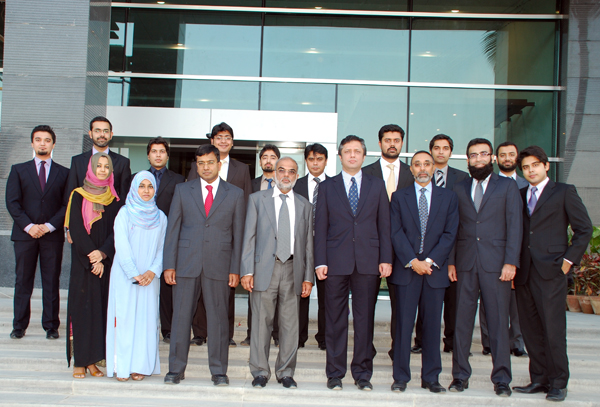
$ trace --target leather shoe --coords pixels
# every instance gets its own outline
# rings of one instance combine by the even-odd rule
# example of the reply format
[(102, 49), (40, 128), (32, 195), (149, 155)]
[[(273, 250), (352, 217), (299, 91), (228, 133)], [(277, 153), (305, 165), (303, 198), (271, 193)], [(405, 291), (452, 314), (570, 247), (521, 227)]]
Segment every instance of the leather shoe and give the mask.
[(279, 347), (279, 339), (274, 339), (274, 345), (277, 347)]
[(496, 394), (497, 395), (503, 397), (507, 397), (511, 396), (512, 392), (508, 384), (506, 383), (497, 383), (495, 384), (494, 385), (494, 390)]
[(241, 344), (239, 345), (244, 346), (250, 346), (250, 337), (247, 337), (239, 343)]
[(305, 343), (299, 343), (298, 346), (298, 348), (304, 348), (305, 347)]
[(282, 378), (277, 380), (277, 381), (283, 385), (283, 387), (292, 389), (296, 389), (297, 388), (297, 384), (293, 378), (289, 376), (287, 376)]
[(445, 345), (443, 349), (444, 354), (445, 353), (449, 353), (453, 352), (453, 349), (450, 347)]
[(513, 387), (513, 391), (520, 393), (529, 394), (540, 393), (538, 392), (548, 393), (549, 389), (549, 386), (544, 384), (538, 383), (530, 383), (529, 385), (525, 386), (517, 386)]
[(325, 342), (319, 342), (318, 344), (318, 348), (321, 350), (325, 351), (326, 350), (326, 346)]
[(453, 379), (448, 389), (452, 392), (462, 392), (466, 389), (468, 389), (468, 380), (457, 379)]
[(422, 351), (422, 347), (420, 346), (414, 345), (416, 346), (411, 347), (411, 353), (420, 354)]
[(403, 392), (405, 391), (407, 387), (407, 383), (402, 381), (395, 380), (391, 387), (391, 391), (394, 392)]
[(560, 401), (564, 401), (567, 395), (567, 388), (561, 389), (554, 388), (550, 388), (546, 397), (546, 400), (559, 402)]
[(176, 373), (168, 372), (165, 377), (164, 379), (164, 383), (167, 384), (179, 384), (181, 380), (185, 380), (185, 377), (184, 373)]
[(212, 381), (215, 386), (228, 386), (229, 384), (229, 379), (227, 375), (219, 374), (221, 375), (212, 375), (211, 378)]
[(512, 349), (510, 351), (511, 354), (517, 357), (523, 357), (523, 356), (527, 357), (529, 355), (524, 350), (516, 348)]
[(59, 334), (57, 330), (55, 329), (48, 329), (46, 332), (46, 339), (57, 339), (59, 338)]
[(15, 339), (20, 339), (24, 336), (26, 331), (22, 329), (13, 329), (10, 335), (10, 338)]
[(170, 332), (165, 335), (164, 334), (163, 341), (165, 343), (170, 343)]
[(266, 385), (268, 381), (267, 377), (265, 376), (260, 375), (256, 377), (253, 379), (252, 384), (253, 387), (257, 387), (264, 388)]
[(373, 389), (373, 387), (369, 380), (363, 379), (357, 379), (359, 380), (355, 381), (355, 384), (359, 390), (368, 391), (374, 390)]
[(237, 347), (237, 345), (235, 341), (234, 341), (232, 337), (229, 341), (229, 346), (230, 348), (235, 347)]
[(206, 343), (206, 338), (200, 336), (196, 336), (192, 338), (191, 343), (197, 346), (200, 346)]
[(486, 356), (491, 354), (491, 348), (489, 347), (483, 347), (482, 354)]
[(331, 377), (333, 378), (328, 378), (327, 383), (327, 388), (333, 390), (341, 390), (343, 389), (342, 380), (339, 378)]
[(440, 381), (431, 382), (427, 382), (423, 380), (421, 382), (421, 387), (425, 389), (429, 389), (430, 392), (437, 393), (441, 393), (446, 392), (446, 389), (438, 382)]

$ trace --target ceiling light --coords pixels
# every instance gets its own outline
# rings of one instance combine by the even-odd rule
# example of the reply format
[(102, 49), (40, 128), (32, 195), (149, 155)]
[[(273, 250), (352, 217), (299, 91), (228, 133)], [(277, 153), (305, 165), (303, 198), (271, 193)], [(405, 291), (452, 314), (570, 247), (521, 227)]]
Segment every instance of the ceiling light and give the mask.
[(460, 11), (458, 9), (454, 9), (450, 11), (453, 13), (457, 13)]
[(322, 6), (316, 6), (315, 9), (320, 10), (322, 9)]
[(302, 105), (310, 105), (313, 103), (307, 102), (301, 102)]
[(208, 102), (211, 100), (207, 99), (199, 99), (200, 102)]

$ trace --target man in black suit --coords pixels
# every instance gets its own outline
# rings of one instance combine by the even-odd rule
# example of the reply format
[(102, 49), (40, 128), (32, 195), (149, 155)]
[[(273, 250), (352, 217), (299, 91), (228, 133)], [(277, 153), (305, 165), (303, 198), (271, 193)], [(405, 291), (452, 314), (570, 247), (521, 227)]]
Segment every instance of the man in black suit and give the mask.
[[(304, 152), (305, 161), (309, 172), (306, 176), (298, 179), (294, 188), (294, 192), (309, 200), (313, 207), (313, 220), (318, 198), (318, 191), (320, 183), (328, 178), (324, 172), (328, 158), (328, 151), (324, 146), (318, 143), (307, 145)], [(318, 330), (315, 336), (319, 349), (326, 350), (325, 337), (325, 281), (316, 279), (317, 292), (318, 298)], [(300, 298), (299, 317), (299, 347), (304, 347), (308, 337), (310, 297)]]
[[(379, 144), (381, 151), (381, 158), (375, 162), (363, 168), (364, 173), (384, 180), (388, 199), (391, 200), (392, 193), (413, 184), (414, 180), (409, 166), (400, 161), (399, 155), (402, 149), (405, 132), (401, 127), (395, 124), (389, 124), (381, 127), (378, 133)], [(396, 315), (396, 300), (395, 295), (396, 291), (391, 282), (386, 279), (390, 298), (391, 312), (391, 348), (387, 354), (393, 358), (397, 316)]]
[[(518, 151), (516, 144), (510, 141), (506, 141), (496, 146), (496, 154), (499, 171), (498, 175), (501, 177), (507, 177), (515, 180), (519, 189), (529, 186), (527, 181), (516, 174)], [(518, 357), (527, 356), (524, 346), (518, 315), (516, 297), (514, 287), (511, 291), (510, 310), (510, 326), (509, 330), (510, 340), (510, 350), (511, 354)], [(482, 354), (489, 355), (491, 352), (489, 344), (490, 341), (487, 326), (487, 321), (485, 315), (485, 308), (481, 301), (479, 309), (479, 315), (481, 332)]]
[[(585, 252), (593, 233), (593, 228), (586, 209), (574, 186), (552, 181), (547, 176), (550, 167), (546, 153), (539, 146), (532, 146), (521, 151), (517, 162), (530, 186), (520, 190), (523, 204), (523, 237), (520, 268), (515, 279), (517, 303), (525, 344), (529, 352), (530, 360), (529, 368), (531, 382), (528, 386), (514, 388), (516, 392), (527, 393), (547, 392), (546, 400), (562, 401), (566, 398), (569, 373), (566, 345), (566, 323), (565, 306), (567, 290), (567, 274), (573, 265), (577, 265)], [(569, 245), (567, 228), (570, 224), (573, 234)]]
[(421, 380), (421, 387), (426, 388), (435, 393), (445, 392), (445, 388), (439, 384), (439, 375), (442, 370), (440, 351), (440, 326), (444, 295), (449, 283), (447, 267), (447, 260), (455, 242), (459, 219), (457, 197), (453, 191), (433, 185), (432, 180), (434, 165), (433, 157), (427, 151), (419, 151), (412, 157), (411, 168), (415, 181), (413, 185), (396, 192), (392, 195), (391, 209), (392, 241), (396, 256), (392, 275), (389, 279), (393, 281), (396, 291), (398, 323), (396, 344), (393, 361), (393, 373), (394, 383), (391, 390), (403, 392), (411, 378), (410, 367), (411, 350), (410, 344), (418, 305), (424, 322)]
[(386, 193), (384, 181), (362, 172), (361, 168), (366, 155), (366, 147), (363, 139), (350, 134), (341, 141), (338, 152), (342, 165), (342, 172), (320, 184), (316, 212), (314, 243), (316, 272), (318, 279), (325, 280), (326, 298), (325, 302), (327, 362), (326, 366), (327, 388), (341, 391), (343, 378), (347, 371), (348, 317), (348, 295), (352, 291), (352, 309), (354, 329), (354, 351), (351, 367), (352, 375), (359, 390), (372, 391), (373, 351), (374, 315), (380, 278), (391, 276), (392, 248), (390, 234), (389, 199)]
[(449, 269), (450, 281), (457, 281), (457, 316), (454, 339), (452, 374), (453, 380), (449, 387), (450, 391), (461, 392), (468, 388), (468, 382), (472, 371), (469, 362), (469, 356), (479, 295), (486, 307), (493, 364), (491, 377), (496, 395), (506, 397), (511, 395), (509, 384), (512, 379), (508, 325), (511, 283), (519, 264), (522, 235), (522, 204), (516, 183), (493, 173), (493, 147), (487, 139), (477, 138), (470, 141), (467, 146), (468, 167), (472, 178), (464, 180), (454, 186), (454, 190), (458, 197), (460, 221), (456, 244), (449, 262), (455, 266), (455, 270)]
[[(213, 127), (211, 133), (206, 135), (210, 139), (210, 143), (218, 148), (220, 156), (221, 167), (219, 171), (219, 175), (222, 179), (235, 186), (243, 190), (246, 203), (252, 191), (249, 166), (239, 161), (232, 159), (229, 154), (234, 144), (234, 133), (232, 128), (227, 124), (223, 122)], [(196, 313), (193, 320), (192, 326), (194, 333), (192, 343), (199, 346), (203, 344), (206, 340), (207, 334), (207, 324), (206, 311), (203, 300), (203, 296), (201, 293)], [(229, 303), (229, 333), (230, 339), (229, 346), (234, 347), (237, 345), (233, 339), (235, 314), (235, 288), (231, 288)], [(187, 179), (188, 182), (199, 177), (195, 164), (193, 164)]]
[[(260, 164), (263, 174), (259, 177), (254, 178), (251, 182), (252, 192), (253, 193), (263, 190), (272, 189), (275, 185), (275, 165), (281, 155), (278, 147), (272, 144), (266, 144), (259, 153), (259, 158)], [(248, 326), (246, 338), (239, 343), (243, 346), (250, 346), (252, 325), (252, 313), (250, 295), (248, 297), (248, 305), (247, 324)], [(277, 347), (279, 343), (279, 332), (277, 308), (276, 307), (273, 322), (272, 336)]]
[[(185, 181), (183, 176), (167, 169), (167, 165), (170, 154), (170, 148), (168, 142), (160, 136), (149, 141), (147, 147), (147, 154), (148, 160), (151, 166), (149, 170), (155, 177), (157, 183), (156, 202), (159, 209), (168, 217), (172, 199), (174, 194), (176, 185)], [(160, 282), (160, 310), (161, 330), (164, 342), (169, 343), (173, 310), (172, 297), (172, 286), (166, 283), (164, 279), (164, 275), (161, 275)]]
[(56, 143), (56, 136), (51, 126), (41, 125), (34, 128), (31, 134), (32, 147), (35, 153), (33, 160), (13, 165), (6, 184), (6, 207), (14, 221), (11, 239), (14, 243), (16, 270), (13, 330), (9, 336), (15, 340), (23, 337), (30, 321), (30, 300), (34, 285), (36, 267), (39, 257), (42, 286), (43, 312), (42, 323), (47, 339), (57, 339), (59, 335), (59, 279), (61, 268), (64, 239), (63, 227), (66, 207), (63, 201), (69, 170), (52, 160), (51, 153)]
[[(454, 144), (452, 138), (444, 134), (438, 134), (431, 139), (429, 145), (429, 150), (433, 157), (434, 161), (434, 168), (433, 181), (436, 186), (452, 190), (455, 184), (470, 176), (465, 172), (449, 166), (448, 163), (453, 151)], [(456, 282), (451, 282), (446, 290), (444, 298), (443, 316), (444, 320), (444, 345), (443, 350), (447, 353), (452, 351), (453, 347), (453, 343), (456, 314)], [(415, 343), (411, 350), (414, 353), (420, 353), (422, 348), (422, 315), (419, 311), (415, 331)]]

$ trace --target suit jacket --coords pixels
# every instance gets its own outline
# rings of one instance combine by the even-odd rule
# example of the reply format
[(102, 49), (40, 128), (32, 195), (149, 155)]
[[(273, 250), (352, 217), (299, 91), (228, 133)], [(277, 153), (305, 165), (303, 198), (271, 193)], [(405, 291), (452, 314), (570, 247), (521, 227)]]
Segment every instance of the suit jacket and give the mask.
[(522, 237), (522, 203), (516, 183), (512, 180), (492, 173), (482, 200), (479, 212), (476, 211), (471, 194), (473, 178), (468, 178), (455, 185), (454, 190), (458, 197), (460, 222), (455, 248), (450, 258), (450, 264), (455, 264), (458, 271), (470, 271), (475, 265), (476, 258), (479, 257), (483, 268), (486, 272), (500, 273), (504, 264), (519, 266)]
[[(414, 184), (414, 177), (410, 170), (410, 166), (400, 161), (400, 168), (397, 186), (396, 190), (402, 189)], [(380, 158), (378, 160), (371, 164), (362, 168), (363, 173), (382, 179), (383, 179), (383, 175), (380, 162)], [(385, 185), (385, 179), (384, 182)]]
[(454, 185), (469, 177), (468, 173), (449, 166), (448, 169), (445, 188), (452, 190), (454, 187)]
[(46, 185), (43, 192), (39, 180), (35, 160), (13, 165), (6, 184), (6, 207), (14, 221), (11, 240), (16, 241), (22, 241), (35, 240), (23, 230), (30, 224), (39, 224), (50, 223), (57, 231), (44, 235), (41, 239), (54, 241), (64, 241), (64, 235), (63, 231), (66, 208), (64, 198), (69, 170), (53, 160), (49, 172)]
[[(515, 285), (522, 285), (526, 283), (532, 260), (542, 279), (552, 279), (563, 274), (561, 268), (564, 257), (577, 266), (587, 248), (593, 232), (592, 224), (587, 211), (576, 190), (575, 186), (549, 180), (538, 200), (533, 214), (529, 216), (526, 199), (528, 186), (520, 190), (523, 204), (523, 238), (521, 254), (521, 265), (515, 277)], [(574, 232), (569, 246), (567, 231), (569, 224)]]
[[(240, 276), (254, 275), (254, 291), (266, 291), (270, 285), (276, 259), (277, 239), (277, 227), (275, 207), (275, 200), (273, 196), (273, 190), (264, 190), (251, 195), (248, 204), (245, 227), (241, 269)], [(293, 263), (294, 287), (297, 295), (302, 294), (302, 281), (308, 281), (314, 284), (313, 239), (312, 220), (312, 206), (306, 199), (294, 193), (295, 217), (294, 222), (294, 240)]]
[(522, 177), (521, 177), (518, 175), (516, 175), (516, 177), (517, 187), (520, 189), (525, 188), (529, 186), (528, 182)]
[(353, 273), (355, 267), (360, 274), (379, 275), (378, 267), (380, 263), (392, 263), (392, 248), (390, 236), (390, 225), (389, 202), (384, 182), (380, 179), (363, 172), (356, 217), (352, 213), (341, 173), (324, 181), (320, 184), (316, 210), (314, 244), (315, 242), (315, 258), (314, 262), (316, 266), (324, 265), (328, 266), (328, 275), (349, 275)]
[[(247, 203), (249, 195), (253, 192), (252, 190), (249, 167), (248, 165), (234, 159), (230, 159), (227, 177), (227, 182), (243, 190), (245, 199)], [(188, 176), (187, 181), (190, 181), (199, 178), (198, 173), (196, 169), (196, 165), (192, 163), (192, 167)]]
[[(156, 199), (157, 207), (168, 217), (169, 215), (170, 207), (175, 190), (175, 186), (180, 183), (184, 183), (185, 179), (182, 175), (167, 169), (163, 175), (160, 183), (158, 191), (156, 193)], [(132, 182), (135, 177), (137, 173), (132, 175)], [(152, 172), (150, 169), (148, 171)]]
[(450, 283), (448, 276), (447, 260), (455, 242), (459, 222), (458, 199), (455, 193), (451, 190), (432, 185), (431, 200), (424, 241), (423, 253), (419, 254), (421, 234), (420, 221), (416, 190), (414, 185), (393, 193), (391, 204), (391, 237), (396, 256), (392, 274), (389, 279), (393, 284), (408, 285), (417, 273), (410, 268), (404, 268), (412, 259), (424, 260), (429, 257), (440, 267), (432, 266), (432, 275), (425, 275), (425, 279), (431, 288), (441, 288), (448, 287)]
[(219, 181), (218, 189), (208, 216), (206, 214), (203, 196), (204, 192), (199, 179), (179, 184), (175, 187), (175, 191), (171, 205), (164, 247), (163, 262), (163, 269), (176, 269), (176, 276), (195, 278), (204, 272), (207, 277), (214, 280), (228, 280), (230, 274), (239, 274), (240, 258), (241, 254), (245, 212), (244, 196), (242, 190), (222, 180)]
[[(296, 183), (294, 187), (294, 192), (302, 196), (308, 200), (309, 200), (308, 187), (308, 175), (305, 176), (300, 178), (299, 178)], [(325, 180), (331, 178), (326, 175), (322, 174), (323, 175), (325, 175)]]
[(262, 180), (262, 175), (251, 180), (251, 185), (252, 193), (254, 193), (260, 191), (261, 184)]
[[(124, 205), (128, 193), (130, 188), (131, 180), (130, 160), (122, 155), (116, 153), (109, 149), (109, 155), (113, 163), (114, 185), (116, 191), (119, 196), (119, 205)], [(67, 205), (69, 197), (74, 189), (82, 186), (87, 172), (88, 164), (92, 155), (92, 150), (80, 154), (72, 157), (71, 165), (69, 173), (65, 195), (65, 205)]]

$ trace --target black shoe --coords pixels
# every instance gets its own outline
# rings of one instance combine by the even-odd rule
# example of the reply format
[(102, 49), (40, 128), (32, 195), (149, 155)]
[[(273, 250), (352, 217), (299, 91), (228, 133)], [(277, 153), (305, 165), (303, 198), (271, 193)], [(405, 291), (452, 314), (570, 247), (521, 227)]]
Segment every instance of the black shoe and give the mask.
[(59, 338), (59, 334), (57, 330), (55, 329), (48, 329), (46, 332), (46, 339), (57, 339)]
[(279, 347), (279, 339), (274, 339), (274, 345), (277, 347)]
[(430, 392), (437, 393), (442, 393), (446, 391), (446, 389), (438, 382), (440, 381), (431, 382), (427, 382), (423, 380), (421, 380), (421, 387), (425, 389), (429, 389)]
[(164, 383), (167, 384), (179, 384), (181, 380), (185, 380), (185, 377), (184, 373), (176, 373), (168, 372), (165, 377), (164, 379)]
[(327, 383), (327, 388), (333, 390), (342, 390), (343, 388), (342, 382), (341, 378), (328, 378)]
[(402, 381), (399, 381), (395, 380), (391, 387), (391, 391), (394, 392), (403, 392), (405, 391), (407, 387), (407, 383)]
[(325, 351), (326, 350), (326, 346), (325, 342), (319, 342), (318, 344), (318, 348), (321, 350)]
[(512, 388), (515, 392), (527, 394), (531, 394), (540, 393), (538, 392), (548, 393), (549, 389), (549, 385), (542, 384), (538, 383), (530, 383), (529, 385), (525, 386), (516, 386)]
[(212, 381), (215, 386), (225, 386), (229, 385), (229, 379), (227, 375), (221, 374), (219, 375), (212, 375), (211, 378)]
[(196, 336), (192, 338), (191, 343), (197, 346), (200, 346), (207, 342), (205, 337), (197, 336)]
[(237, 345), (235, 341), (234, 341), (232, 337), (229, 341), (229, 346), (230, 348), (237, 347)]
[(445, 345), (443, 349), (443, 352), (448, 353), (454, 352), (452, 351), (454, 350), (450, 347)]
[(265, 376), (260, 375), (260, 376), (255, 377), (253, 381), (252, 380), (252, 385), (253, 387), (257, 387), (264, 388), (266, 385), (268, 381), (267, 377)]
[(559, 402), (560, 401), (564, 401), (567, 395), (567, 388), (562, 389), (550, 388), (546, 397), (546, 400)]
[(498, 384), (494, 384), (494, 390), (496, 394), (497, 395), (503, 397), (507, 397), (511, 396), (512, 392), (508, 384), (506, 383), (496, 383)]
[(164, 334), (163, 341), (165, 343), (170, 343), (170, 332), (165, 335)]
[(482, 354), (486, 356), (491, 354), (491, 348), (489, 347), (483, 347)]
[(510, 351), (511, 354), (517, 357), (526, 357), (529, 355), (524, 350), (516, 348), (512, 349)]
[(416, 346), (411, 347), (411, 352), (417, 354), (423, 353), (422, 352), (422, 347), (420, 346), (414, 345)]
[(305, 343), (299, 343), (298, 346), (298, 348), (304, 348), (305, 347)]
[(468, 380), (455, 379), (454, 378), (449, 387), (450, 392), (462, 392), (466, 389), (468, 389)]
[(368, 391), (374, 390), (373, 389), (373, 387), (369, 380), (364, 379), (360, 379), (356, 381), (355, 380), (355, 384), (359, 390)]
[(393, 358), (394, 350), (393, 348), (388, 351), (388, 355), (393, 362)]
[(297, 384), (293, 378), (288, 376), (276, 380), (280, 383), (286, 388), (295, 389), (297, 388)]
[(26, 330), (20, 329), (13, 329), (10, 335), (10, 338), (15, 339), (22, 339), (25, 334)]
[(250, 346), (250, 337), (247, 336), (244, 340), (240, 342), (240, 345), (243, 346)]

